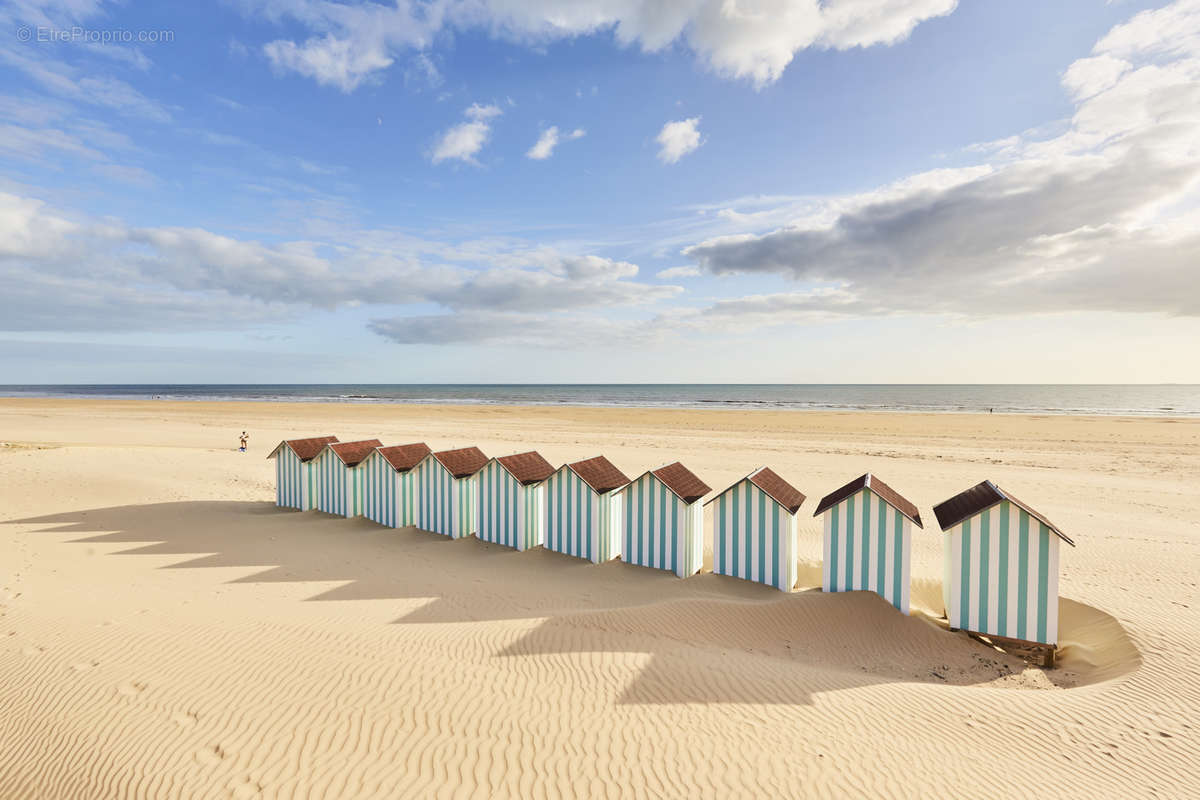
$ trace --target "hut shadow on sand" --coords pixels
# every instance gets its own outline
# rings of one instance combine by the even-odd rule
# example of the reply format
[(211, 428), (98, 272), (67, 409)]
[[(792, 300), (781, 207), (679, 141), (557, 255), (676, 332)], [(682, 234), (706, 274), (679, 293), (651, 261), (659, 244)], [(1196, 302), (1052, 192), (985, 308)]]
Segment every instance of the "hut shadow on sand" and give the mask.
[[(113, 555), (182, 556), (164, 569), (216, 567), (263, 568), (229, 583), (341, 582), (306, 599), (312, 601), (408, 600), (411, 609), (395, 621), (396, 625), (542, 619), (533, 629), (496, 649), (497, 660), (577, 654), (637, 653), (648, 656), (641, 673), (621, 691), (618, 702), (640, 704), (708, 702), (809, 703), (815, 693), (888, 682), (1006, 686), (1006, 676), (1023, 673), (1025, 663), (960, 634), (947, 633), (942, 622), (918, 612), (906, 618), (872, 592), (825, 594), (816, 589), (786, 594), (766, 586), (706, 573), (682, 581), (669, 573), (613, 562), (598, 565), (539, 548), (524, 553), (471, 539), (454, 540), (414, 529), (390, 529), (361, 518), (349, 520), (317, 512), (301, 513), (258, 502), (194, 501), (94, 509), (12, 521), (42, 532), (77, 536), (72, 543), (136, 544)], [(1112, 617), (1088, 606), (1063, 600), (1062, 668), (1044, 675), (1063, 688), (1112, 679), (1137, 669), (1141, 659), (1125, 631)]]

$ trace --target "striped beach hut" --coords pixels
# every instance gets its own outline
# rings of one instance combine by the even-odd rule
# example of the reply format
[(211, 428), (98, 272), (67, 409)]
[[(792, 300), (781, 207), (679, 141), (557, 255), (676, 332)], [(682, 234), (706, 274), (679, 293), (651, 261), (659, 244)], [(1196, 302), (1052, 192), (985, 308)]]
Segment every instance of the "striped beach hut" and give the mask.
[(315, 508), (314, 480), (312, 470), (312, 461), (326, 445), (338, 441), (337, 436), (323, 436), (303, 439), (284, 440), (268, 455), (268, 459), (276, 459), (275, 469), (276, 477), (276, 506), (308, 510)]
[(477, 526), (477, 537), (482, 540), (517, 549), (522, 551), (543, 544), (545, 528), (545, 480), (555, 472), (553, 466), (535, 451), (490, 459), (479, 472), (479, 510)]
[(489, 460), (477, 446), (428, 454), (414, 469), (413, 478), (418, 496), (416, 527), (453, 538), (469, 536), (475, 532), (475, 518), (478, 502), (478, 473)]
[(825, 592), (873, 591), (885, 598), (904, 614), (908, 614), (910, 605), (911, 525), (922, 527), (918, 507), (869, 472), (822, 498), (813, 516), (823, 516), (824, 549), (823, 556), (823, 588)]
[(413, 468), (432, 451), (424, 442), (411, 444), (376, 448), (365, 460), (360, 467), (364, 472), (363, 504), (365, 517), (390, 527), (399, 528), (415, 524), (416, 493), (413, 478)]
[(547, 549), (600, 563), (622, 555), (622, 495), (618, 490), (630, 483), (629, 479), (604, 456), (597, 457), (563, 465), (546, 482), (547, 505), (545, 545)]
[(713, 572), (769, 585), (790, 593), (797, 579), (798, 510), (806, 498), (802, 493), (769, 468), (762, 466), (711, 499), (705, 505), (713, 505)]
[(316, 509), (348, 518), (363, 514), (363, 471), (357, 467), (382, 443), (377, 439), (326, 444), (312, 462), (316, 495)]
[(943, 599), (950, 627), (988, 636), (999, 643), (1036, 644), (1050, 647), (1049, 664), (1058, 639), (1059, 541), (1074, 546), (1074, 542), (1043, 515), (987, 480), (937, 505), (933, 510), (944, 533)]
[(681, 463), (675, 462), (649, 471), (618, 491), (622, 494), (623, 512), (623, 557), (626, 563), (672, 571), (681, 578), (696, 574), (703, 565), (703, 507), (699, 502), (711, 489)]

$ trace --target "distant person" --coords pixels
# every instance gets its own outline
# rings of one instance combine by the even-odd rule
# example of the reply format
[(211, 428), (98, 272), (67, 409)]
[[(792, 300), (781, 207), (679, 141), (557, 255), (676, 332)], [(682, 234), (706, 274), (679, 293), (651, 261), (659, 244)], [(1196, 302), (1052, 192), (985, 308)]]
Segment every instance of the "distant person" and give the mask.
[(240, 443), (239, 450), (241, 452), (246, 452), (248, 445), (248, 435), (246, 431), (243, 431), (240, 435), (239, 439)]

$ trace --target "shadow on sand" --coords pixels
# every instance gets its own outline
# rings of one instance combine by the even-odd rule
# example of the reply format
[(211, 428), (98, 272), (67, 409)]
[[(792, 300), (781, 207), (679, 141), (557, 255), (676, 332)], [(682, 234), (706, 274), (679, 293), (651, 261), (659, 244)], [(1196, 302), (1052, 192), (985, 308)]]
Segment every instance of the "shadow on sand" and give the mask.
[[(540, 549), (520, 553), (471, 538), (456, 541), (413, 529), (390, 529), (361, 518), (348, 520), (316, 512), (298, 513), (266, 503), (215, 501), (164, 503), (96, 509), (11, 521), (52, 533), (78, 535), (74, 542), (136, 545), (113, 555), (185, 556), (164, 568), (263, 567), (232, 583), (341, 582), (307, 600), (333, 601), (422, 599), (424, 605), (394, 621), (399, 624), (545, 619), (536, 628), (494, 654), (502, 659), (566, 653), (646, 653), (651, 657), (640, 676), (625, 689), (618, 701), (632, 703), (741, 702), (762, 703), (809, 703), (814, 692), (896, 681), (957, 685), (1018, 686), (998, 680), (1027, 669), (1022, 660), (945, 629), (944, 623), (917, 612), (906, 618), (872, 593), (825, 594), (817, 590), (783, 594), (769, 587), (707, 573), (681, 581), (671, 574), (614, 562), (597, 565)], [(1126, 633), (1112, 617), (1088, 606), (1064, 600), (1062, 669), (1045, 673), (1051, 681), (1065, 688), (1113, 678), (1135, 670), (1141, 660)]]

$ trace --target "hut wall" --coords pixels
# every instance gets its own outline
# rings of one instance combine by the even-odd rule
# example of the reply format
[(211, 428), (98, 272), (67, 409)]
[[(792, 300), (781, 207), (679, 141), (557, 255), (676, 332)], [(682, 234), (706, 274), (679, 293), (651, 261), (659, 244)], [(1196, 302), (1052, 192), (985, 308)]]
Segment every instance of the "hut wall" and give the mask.
[(478, 483), (477, 476), (456, 479), (435, 459), (429, 458), (413, 471), (414, 490), (417, 496), (415, 523), (421, 529), (453, 538), (460, 538), (474, 533)]
[(824, 512), (823, 590), (827, 592), (867, 590), (877, 592), (903, 613), (908, 614), (910, 605), (910, 585), (911, 521), (868, 489), (864, 489)]
[(316, 493), (316, 508), (325, 512), (349, 518), (363, 514), (363, 470), (358, 468), (349, 468), (331, 451), (326, 450), (311, 461)]
[(600, 563), (621, 555), (621, 510), (622, 494), (618, 492), (597, 493), (570, 468), (561, 469), (546, 481), (546, 511), (545, 548)]
[(310, 464), (301, 461), (287, 445), (281, 447), (275, 459), (276, 481), (276, 502), (277, 506), (308, 510), (313, 507)]
[(713, 509), (713, 572), (766, 584), (790, 592), (797, 581), (797, 519), (758, 487), (748, 480), (744, 480), (709, 503)]
[(479, 507), (477, 521), (477, 535), (479, 539), (521, 550), (525, 550), (542, 544), (544, 533), (544, 485), (524, 486), (497, 462), (492, 460), (478, 474)]
[(975, 632), (1052, 645), (1057, 645), (1058, 623), (1059, 537), (1038, 520), (1007, 500), (945, 531), (943, 597), (951, 627)]
[(646, 474), (622, 491), (624, 507), (624, 531), (623, 558), (627, 563), (672, 571), (679, 577), (686, 577), (700, 571), (703, 559), (703, 511), (699, 501), (688, 505), (651, 474)]
[(401, 527), (399, 509), (402, 498), (401, 474), (397, 472), (387, 460), (376, 452), (371, 454), (357, 469), (363, 470), (363, 514), (369, 519), (389, 527)]

